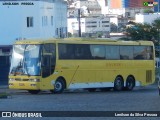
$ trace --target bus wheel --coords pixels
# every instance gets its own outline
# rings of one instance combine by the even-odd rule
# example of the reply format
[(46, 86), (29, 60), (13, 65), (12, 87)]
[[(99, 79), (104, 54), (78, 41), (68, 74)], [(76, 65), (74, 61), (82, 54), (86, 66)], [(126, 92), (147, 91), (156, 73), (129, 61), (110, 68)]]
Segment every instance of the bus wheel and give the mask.
[(65, 87), (65, 83), (63, 79), (60, 79), (56, 80), (56, 81), (54, 85), (54, 89), (53, 92), (55, 93), (59, 93), (58, 94), (63, 92)]
[(90, 92), (95, 92), (96, 90), (96, 88), (88, 88), (87, 90)]
[(129, 91), (133, 90), (133, 89), (135, 85), (135, 81), (133, 77), (129, 76), (127, 79), (126, 84), (126, 90), (130, 90)]
[(114, 90), (117, 91), (121, 91), (123, 89), (124, 85), (123, 79), (119, 76), (117, 77), (116, 78), (114, 82)]
[(33, 94), (37, 94), (41, 91), (39, 90), (28, 90), (29, 93)]

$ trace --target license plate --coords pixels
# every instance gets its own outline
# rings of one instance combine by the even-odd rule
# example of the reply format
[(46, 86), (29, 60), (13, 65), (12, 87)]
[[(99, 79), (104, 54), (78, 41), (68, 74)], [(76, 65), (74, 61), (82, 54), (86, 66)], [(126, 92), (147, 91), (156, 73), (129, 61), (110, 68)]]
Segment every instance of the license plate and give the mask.
[(19, 86), (24, 86), (24, 83), (19, 83)]

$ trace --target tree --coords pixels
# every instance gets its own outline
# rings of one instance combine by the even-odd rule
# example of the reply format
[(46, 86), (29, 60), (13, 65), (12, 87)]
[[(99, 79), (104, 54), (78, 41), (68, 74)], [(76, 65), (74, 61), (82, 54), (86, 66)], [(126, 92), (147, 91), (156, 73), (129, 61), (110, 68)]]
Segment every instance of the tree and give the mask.
[(128, 28), (126, 28), (126, 31), (131, 39), (132, 40), (147, 40), (151, 41), (154, 36), (157, 36), (157, 32), (156, 29), (149, 24), (145, 23), (143, 24), (139, 23), (135, 23), (135, 24)]
[(152, 24), (154, 28), (157, 32), (156, 40), (157, 39), (160, 43), (160, 18), (158, 18), (154, 20)]
[(111, 23), (110, 27), (110, 31), (113, 32), (118, 32), (118, 27), (115, 23)]
[(153, 13), (155, 12), (151, 9), (144, 9), (143, 13)]
[[(127, 28), (126, 27), (126, 31), (131, 40), (143, 40), (154, 41), (152, 42), (156, 45), (154, 46), (160, 46), (160, 18), (156, 19), (155, 19), (152, 24), (143, 23), (145, 24), (137, 23), (131, 24), (131, 27)], [(160, 55), (158, 50), (156, 50), (156, 56), (159, 56)]]
[[(157, 33), (157, 35), (154, 42), (155, 42), (155, 46), (160, 46), (160, 18), (158, 18), (154, 20), (152, 24)], [(158, 50), (156, 50), (156, 56), (160, 56), (160, 54)]]
[(68, 32), (68, 37), (72, 37), (72, 33)]

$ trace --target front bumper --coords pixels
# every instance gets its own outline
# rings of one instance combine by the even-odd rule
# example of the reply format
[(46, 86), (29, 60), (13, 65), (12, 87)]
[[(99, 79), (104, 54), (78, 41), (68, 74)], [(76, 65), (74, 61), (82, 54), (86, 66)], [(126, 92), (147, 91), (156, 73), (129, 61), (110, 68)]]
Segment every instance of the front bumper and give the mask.
[(35, 82), (23, 81), (9, 81), (9, 88), (11, 89), (15, 89), (28, 90), (39, 90), (40, 88), (40, 83), (39, 82)]
[(160, 79), (158, 82), (158, 87), (160, 90)]

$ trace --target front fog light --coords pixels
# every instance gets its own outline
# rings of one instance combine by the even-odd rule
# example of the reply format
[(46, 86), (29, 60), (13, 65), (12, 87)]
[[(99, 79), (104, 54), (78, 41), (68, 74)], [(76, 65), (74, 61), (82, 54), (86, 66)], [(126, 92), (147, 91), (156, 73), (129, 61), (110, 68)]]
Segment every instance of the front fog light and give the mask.
[(13, 83), (9, 83), (9, 86), (13, 86)]
[(31, 82), (40, 82), (40, 79), (30, 79)]
[(15, 79), (11, 78), (10, 77), (9, 81), (15, 81)]

